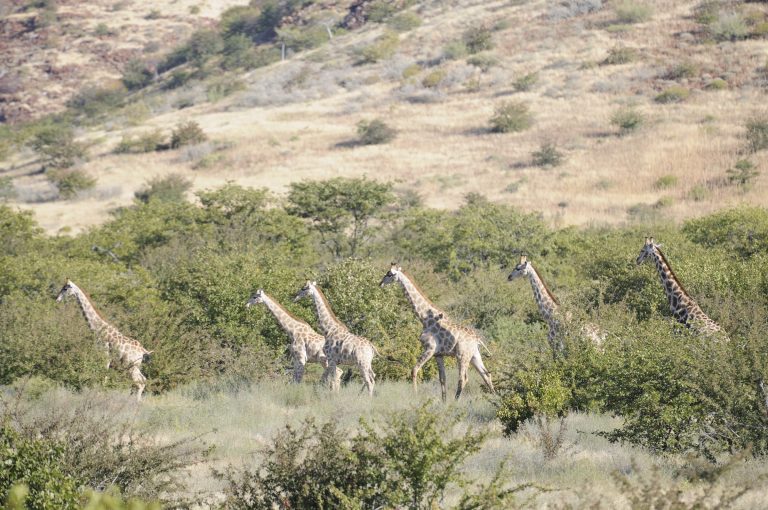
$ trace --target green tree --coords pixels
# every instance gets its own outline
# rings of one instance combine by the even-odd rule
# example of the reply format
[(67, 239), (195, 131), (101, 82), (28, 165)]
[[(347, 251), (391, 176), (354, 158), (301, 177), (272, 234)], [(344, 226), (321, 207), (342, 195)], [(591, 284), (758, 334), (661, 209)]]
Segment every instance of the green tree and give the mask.
[(362, 244), (371, 238), (372, 234), (370, 223), (385, 207), (394, 201), (391, 183), (381, 183), (364, 178), (338, 178), (322, 181), (306, 181), (290, 184), (288, 211), (296, 216), (310, 220), (313, 229), (318, 232), (324, 245), (328, 247), (337, 259), (345, 255), (353, 256), (357, 255)]
[(75, 141), (74, 132), (70, 127), (57, 124), (51, 124), (43, 127), (37, 132), (31, 142), (31, 147), (38, 154), (45, 169), (60, 169), (69, 168), (75, 165), (78, 161), (86, 158), (87, 154), (85, 146)]

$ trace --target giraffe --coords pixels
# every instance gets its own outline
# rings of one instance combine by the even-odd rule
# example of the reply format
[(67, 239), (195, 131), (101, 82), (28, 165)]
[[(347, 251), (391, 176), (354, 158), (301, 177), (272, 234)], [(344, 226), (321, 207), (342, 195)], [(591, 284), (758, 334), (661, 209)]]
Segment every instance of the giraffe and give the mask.
[[(520, 260), (508, 277), (508, 281), (512, 281), (518, 278), (528, 276), (539, 311), (548, 325), (548, 341), (554, 355), (563, 352), (565, 347), (561, 339), (558, 335), (561, 319), (570, 320), (570, 314), (566, 313), (564, 317), (560, 314), (560, 303), (545, 283), (526, 255), (521, 255)], [(585, 324), (581, 329), (581, 333), (596, 345), (601, 346), (604, 336), (595, 324)]]
[(75, 297), (90, 328), (104, 344), (110, 358), (107, 364), (108, 370), (112, 365), (113, 360), (126, 369), (137, 389), (137, 400), (140, 401), (146, 384), (146, 377), (142, 374), (140, 369), (143, 362), (149, 362), (152, 351), (148, 351), (137, 341), (121, 333), (113, 326), (106, 321), (94, 307), (86, 293), (79, 288), (75, 283), (68, 279), (55, 300), (60, 303), (67, 295)]
[(319, 327), (325, 338), (323, 349), (328, 365), (322, 379), (326, 381), (328, 376), (333, 374), (331, 385), (332, 390), (339, 391), (341, 371), (337, 369), (338, 365), (353, 365), (357, 366), (370, 396), (372, 397), (375, 383), (375, 374), (371, 366), (373, 358), (378, 353), (375, 347), (368, 339), (354, 334), (336, 317), (323, 293), (314, 281), (307, 281), (297, 294), (294, 300), (295, 302), (309, 295), (315, 304)]
[(313, 330), (310, 325), (294, 316), (279, 303), (261, 289), (257, 289), (246, 304), (247, 309), (256, 304), (264, 304), (274, 317), (282, 328), (288, 335), (291, 341), (289, 348), (294, 368), (294, 383), (301, 383), (307, 361), (321, 364), (324, 369), (324, 375), (328, 365), (327, 357), (323, 351), (325, 338)]
[(459, 324), (447, 318), (446, 313), (435, 306), (403, 271), (401, 267), (393, 263), (379, 284), (383, 287), (396, 281), (401, 284), (409, 301), (422, 324), (423, 328), (419, 338), (423, 350), (411, 372), (413, 386), (416, 390), (418, 372), (428, 360), (434, 356), (437, 363), (443, 401), (446, 401), (446, 379), (444, 361), (445, 356), (456, 357), (459, 371), (458, 385), (455, 398), (459, 398), (468, 380), (468, 372), (470, 363), (477, 370), (484, 383), (491, 392), (495, 393), (490, 374), (484, 366), (480, 351), (480, 346), (486, 347), (476, 330)]
[(717, 334), (724, 335), (721, 327), (703, 312), (699, 306), (690, 296), (683, 287), (660, 249), (660, 245), (655, 242), (653, 237), (646, 237), (644, 244), (635, 262), (639, 265), (648, 260), (653, 260), (669, 303), (670, 310), (676, 321), (693, 330), (698, 334), (709, 336)]

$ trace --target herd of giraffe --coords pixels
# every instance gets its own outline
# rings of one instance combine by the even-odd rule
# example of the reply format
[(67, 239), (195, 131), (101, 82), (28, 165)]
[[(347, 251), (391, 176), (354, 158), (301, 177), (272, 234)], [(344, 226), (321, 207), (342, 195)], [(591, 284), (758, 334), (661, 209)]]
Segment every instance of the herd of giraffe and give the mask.
[[(314, 281), (307, 281), (295, 297), (295, 301), (308, 296), (313, 300), (322, 334), (315, 332), (310, 325), (296, 317), (261, 289), (257, 290), (246, 303), (247, 307), (263, 303), (290, 338), (290, 351), (294, 368), (294, 382), (301, 383), (307, 362), (318, 363), (323, 366), (323, 384), (331, 378), (330, 387), (338, 391), (342, 372), (339, 365), (351, 365), (357, 367), (369, 395), (373, 394), (375, 379), (372, 362), (378, 352), (371, 341), (350, 331), (335, 315), (328, 301)], [(381, 287), (398, 281), (423, 327), (419, 338), (423, 350), (411, 372), (414, 389), (419, 371), (430, 358), (436, 358), (443, 401), (446, 397), (445, 356), (456, 357), (459, 374), (455, 398), (459, 398), (467, 382), (470, 364), (475, 368), (489, 391), (495, 392), (490, 374), (483, 364), (480, 348), (485, 346), (478, 332), (449, 319), (446, 313), (433, 304), (397, 264), (393, 264), (381, 280)], [(140, 370), (142, 363), (150, 361), (150, 353), (137, 341), (122, 334), (99, 314), (86, 294), (72, 281), (68, 280), (55, 299), (60, 302), (67, 294), (75, 297), (90, 328), (104, 344), (109, 354), (110, 361), (128, 372), (135, 386), (140, 401), (147, 379)], [(720, 326), (707, 316), (683, 288), (654, 239), (648, 236), (636, 261), (638, 265), (649, 259), (655, 264), (673, 316), (676, 320), (700, 334), (722, 333)], [(507, 279), (528, 277), (539, 309), (549, 328), (548, 339), (555, 354), (563, 348), (558, 331), (561, 321), (571, 319), (568, 315), (561, 317), (558, 302), (526, 257), (521, 255), (520, 261)], [(604, 338), (596, 326), (588, 324), (580, 329), (583, 335), (598, 345)]]

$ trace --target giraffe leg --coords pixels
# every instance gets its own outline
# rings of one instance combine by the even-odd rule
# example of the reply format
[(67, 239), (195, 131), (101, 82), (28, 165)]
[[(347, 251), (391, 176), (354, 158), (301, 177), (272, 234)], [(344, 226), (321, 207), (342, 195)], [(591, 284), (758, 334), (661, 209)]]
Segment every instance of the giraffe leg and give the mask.
[(457, 359), (457, 363), (459, 367), (459, 374), (457, 390), (455, 397), (458, 400), (460, 397), (464, 387), (467, 383), (468, 378), (468, 374), (469, 362), (466, 358), (462, 357)]
[(446, 384), (446, 377), (444, 360), (444, 356), (435, 356), (438, 367), (440, 386), (441, 384), (441, 393), (442, 401), (446, 402), (447, 395)]
[(496, 393), (491, 378), (490, 374), (485, 367), (480, 354), (479, 349), (472, 358), (471, 363), (479, 373), (484, 383), (491, 393)]
[(419, 358), (416, 364), (413, 368), (411, 373), (414, 390), (414, 392), (417, 388), (417, 379), (418, 373), (426, 362), (434, 355), (435, 351), (435, 347), (428, 347), (422, 354)]
[(144, 390), (146, 381), (146, 377), (142, 374), (138, 365), (133, 365), (130, 369), (130, 375), (133, 382), (137, 389), (137, 401), (141, 401), (142, 394)]
[(337, 364), (335, 360), (329, 362), (327, 373), (333, 377), (330, 384), (331, 391), (338, 391), (340, 387), (340, 376), (343, 371), (337, 368)]
[(364, 381), (364, 385), (360, 392), (367, 388), (369, 396), (373, 396), (373, 391), (375, 383), (375, 374), (372, 368), (369, 363), (361, 363), (359, 367), (361, 375)]
[(293, 378), (295, 383), (298, 384), (302, 381), (305, 369), (305, 364), (299, 359), (294, 359), (294, 371)]

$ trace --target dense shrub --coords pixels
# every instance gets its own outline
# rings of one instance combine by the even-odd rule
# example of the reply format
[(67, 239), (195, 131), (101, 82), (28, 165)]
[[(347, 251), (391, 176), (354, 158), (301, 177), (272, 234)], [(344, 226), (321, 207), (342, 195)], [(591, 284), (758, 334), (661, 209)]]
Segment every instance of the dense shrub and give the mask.
[(114, 151), (116, 154), (131, 154), (152, 152), (168, 147), (165, 135), (158, 129), (135, 137), (127, 136), (123, 136)]
[(88, 87), (82, 90), (66, 103), (68, 107), (89, 117), (94, 117), (108, 112), (121, 106), (125, 97), (125, 87), (118, 82), (116, 85), (104, 87)]
[(56, 187), (61, 197), (65, 199), (75, 198), (82, 191), (93, 188), (96, 183), (96, 178), (92, 177), (82, 170), (76, 169), (62, 169), (50, 169), (46, 174), (47, 179)]
[(719, 247), (725, 248), (741, 257), (750, 257), (760, 253), (768, 253), (768, 213), (764, 208), (743, 207), (716, 213), (702, 218), (687, 220), (681, 231), (692, 241), (710, 248)]
[[(422, 509), (435, 508), (449, 486), (464, 487), (468, 479), (459, 469), (463, 460), (478, 450), (484, 438), (482, 434), (470, 430), (461, 435), (453, 433), (454, 420), (441, 419), (429, 409), (423, 407), (413, 411), (393, 414), (382, 424), (362, 422), (358, 435), (342, 429), (333, 422), (319, 425), (307, 420), (298, 428), (289, 426), (277, 434), (263, 453), (265, 458), (261, 467), (239, 471), (231, 469), (222, 476), (227, 483), (227, 508), (258, 508), (284, 505), (293, 508), (374, 508), (382, 507)], [(502, 508), (511, 504), (513, 491), (497, 491), (495, 500), (482, 501), (482, 508)], [(474, 508), (466, 494), (466, 508)], [(486, 496), (487, 485), (477, 491)], [(471, 502), (477, 505), (479, 498)]]
[(192, 145), (201, 143), (206, 141), (208, 138), (199, 124), (195, 121), (188, 121), (186, 122), (177, 124), (171, 134), (170, 147), (172, 149), (176, 149), (185, 145)]
[(744, 39), (749, 35), (749, 28), (743, 16), (738, 12), (731, 12), (721, 11), (716, 14), (714, 19), (709, 25), (709, 32), (714, 39), (720, 41), (732, 41)]
[(469, 28), (463, 34), (462, 39), (467, 49), (470, 54), (475, 54), (480, 52), (489, 50), (493, 48), (493, 32), (488, 26), (478, 25)]
[(550, 142), (546, 142), (541, 145), (538, 150), (532, 153), (532, 161), (535, 166), (544, 167), (552, 167), (559, 166), (564, 160), (564, 154), (558, 150), (555, 144)]
[(397, 33), (393, 31), (387, 31), (376, 39), (372, 44), (364, 47), (359, 51), (360, 63), (373, 63), (390, 58), (395, 54), (399, 45), (399, 37)]
[(598, 11), (603, 8), (604, 4), (603, 0), (566, 0), (557, 2), (557, 6), (550, 8), (548, 14), (549, 18), (555, 21), (559, 21), (573, 17), (587, 14)]
[(4, 500), (6, 495), (15, 484), (24, 484), (28, 492), (24, 499), (25, 507), (31, 510), (58, 509), (70, 509), (74, 510), (78, 508), (78, 480), (63, 472), (62, 467), (64, 448), (57, 442), (45, 439), (25, 438), (4, 423), (0, 429), (0, 456), (3, 460), (3, 465), (0, 471), (0, 495)]
[(154, 74), (145, 63), (138, 59), (134, 59), (129, 61), (123, 71), (122, 80), (123, 83), (128, 90), (137, 90), (145, 87), (151, 83), (154, 78)]
[(135, 192), (136, 199), (144, 203), (152, 201), (181, 202), (185, 201), (186, 192), (191, 188), (192, 182), (180, 174), (171, 174), (162, 178), (158, 177), (154, 178), (147, 182), (143, 188)]
[(734, 165), (734, 166), (726, 171), (729, 183), (738, 185), (745, 189), (749, 187), (754, 179), (761, 173), (756, 168), (755, 164), (747, 159), (739, 159)]
[(533, 123), (533, 117), (527, 104), (520, 102), (507, 101), (502, 103), (496, 107), (493, 115), (489, 121), (491, 126), (491, 131), (499, 133), (506, 133), (523, 131), (531, 127)]
[(747, 147), (750, 152), (756, 152), (761, 150), (768, 149), (768, 116), (756, 116), (748, 121), (745, 126), (746, 130), (745, 136), (747, 141)]
[(34, 151), (38, 154), (45, 169), (64, 169), (72, 167), (78, 162), (87, 158), (87, 152), (85, 146), (75, 140), (72, 127), (56, 124), (42, 126), (35, 134), (30, 144)]
[(621, 23), (638, 23), (648, 21), (654, 12), (651, 6), (643, 3), (639, 3), (632, 0), (622, 0), (615, 5), (615, 10), (617, 17), (617, 21)]
[(665, 104), (682, 102), (690, 96), (690, 91), (684, 87), (672, 86), (655, 96), (654, 100), (658, 103)]
[(608, 55), (601, 63), (601, 65), (617, 65), (626, 64), (634, 61), (639, 57), (636, 49), (628, 47), (616, 47), (610, 49)]
[(538, 72), (532, 72), (524, 75), (516, 79), (513, 83), (513, 88), (518, 92), (523, 92), (531, 90), (534, 85), (538, 82)]
[(360, 121), (357, 125), (357, 131), (361, 145), (374, 145), (387, 143), (393, 140), (397, 133), (395, 129), (390, 127), (382, 119), (375, 119), (370, 121), (364, 120)]
[(404, 12), (394, 16), (387, 21), (387, 25), (399, 32), (405, 32), (416, 28), (421, 25), (421, 19), (415, 12)]
[(317, 231), (323, 243), (337, 258), (346, 255), (354, 256), (359, 254), (359, 250), (373, 234), (370, 224), (378, 212), (393, 201), (394, 197), (391, 192), (392, 185), (388, 183), (381, 183), (363, 178), (337, 178), (324, 181), (306, 181), (291, 184), (288, 196), (289, 205), (287, 209), (290, 213), (309, 220), (312, 228)]
[(610, 124), (618, 128), (621, 135), (625, 135), (636, 131), (645, 124), (646, 119), (644, 115), (633, 108), (623, 108), (616, 111), (611, 115)]

